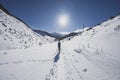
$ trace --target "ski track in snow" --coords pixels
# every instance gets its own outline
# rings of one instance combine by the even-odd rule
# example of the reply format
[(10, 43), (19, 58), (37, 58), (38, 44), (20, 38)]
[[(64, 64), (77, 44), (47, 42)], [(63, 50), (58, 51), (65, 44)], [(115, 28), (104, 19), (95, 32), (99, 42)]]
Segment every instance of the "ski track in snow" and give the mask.
[[(82, 55), (89, 61), (97, 67), (101, 69), (105, 74), (108, 74), (103, 68), (93, 61), (91, 57), (85, 53), (81, 53), (83, 52), (79, 53)], [(77, 51), (77, 53), (78, 53), (78, 52)], [(79, 54), (79, 56), (80, 56), (80, 55)]]
[[(98, 57), (98, 59), (102, 57), (107, 59), (105, 60), (108, 61), (114, 61), (110, 64), (114, 63), (119, 64), (119, 61), (115, 59), (116, 58), (109, 56), (111, 55), (100, 54), (102, 53), (96, 54), (98, 56), (94, 56), (97, 58), (94, 58), (93, 54), (92, 56), (91, 53), (86, 52), (88, 51), (83, 50), (81, 51), (77, 50), (76, 52), (76, 50), (73, 52), (77, 53), (78, 56), (82, 56), (87, 60), (85, 61), (90, 62), (91, 65), (95, 65), (93, 66), (97, 68), (95, 69), (97, 69), (101, 72), (105, 74), (107, 76), (106, 79), (107, 80), (112, 80), (111, 77), (111, 75), (109, 71), (104, 68), (105, 67), (98, 63), (98, 61), (96, 60)], [(71, 69), (73, 66), (73, 68), (79, 77), (79, 79), (77, 80), (87, 80), (85, 79), (84, 78), (82, 75), (81, 76), (79, 70), (77, 70), (77, 69), (73, 62), (75, 62), (71, 59), (70, 55), (71, 56), (71, 53), (64, 53), (62, 54), (66, 54), (68, 55), (64, 56), (65, 59), (69, 59), (68, 60), (67, 62), (68, 66), (72, 65)], [(75, 55), (72, 55), (73, 57), (77, 54), (73, 54)], [(108, 62), (103, 62), (106, 63)], [(70, 60), (70, 64), (69, 62)], [(119, 67), (118, 65), (117, 67)]]
[(52, 63), (53, 59), (49, 59), (47, 60), (29, 60), (23, 61), (25, 60), (21, 61), (17, 61), (11, 62), (0, 63), (0, 65), (4, 65), (11, 64), (17, 64), (25, 62), (44, 62), (42, 63), (51, 61)]
[[(75, 50), (75, 52), (79, 54), (79, 57), (80, 55), (83, 55), (87, 60), (90, 61), (92, 64), (94, 64), (96, 67), (100, 68), (105, 74), (109, 76), (109, 80), (113, 80), (111, 79), (111, 73), (112, 73), (112, 76), (114, 72), (110, 72), (111, 70), (108, 70), (106, 69), (108, 66), (111, 66), (111, 68), (110, 69), (115, 68), (113, 70), (116, 69), (116, 70), (119, 69), (120, 66), (120, 61), (115, 59), (117, 59), (110, 55), (105, 53), (99, 53), (99, 54), (96, 54), (95, 58), (94, 55), (91, 55), (92, 53), (91, 53), (87, 51), (86, 50), (80, 51), (78, 50), (78, 51)], [(106, 61), (104, 62), (102, 61), (102, 64), (98, 63), (99, 61), (101, 61), (99, 58), (103, 58), (103, 59), (106, 59)], [(105, 68), (103, 65), (106, 64), (107, 64)], [(108, 61), (113, 61), (108, 63)], [(115, 73), (114, 75), (116, 75)], [(116, 65), (118, 65), (116, 66)], [(118, 68), (116, 69), (116, 68)], [(117, 75), (118, 75), (118, 74)], [(113, 76), (112, 77), (113, 77)]]
[[(66, 80), (84, 80), (84, 79), (80, 74), (79, 70), (77, 70), (76, 66), (74, 64), (72, 59), (71, 58), (71, 53), (69, 56), (69, 53), (64, 52), (60, 53), (60, 54), (64, 60), (62, 61), (64, 62), (62, 62), (65, 68), (64, 67), (66, 74), (69, 76), (66, 76)], [(41, 60), (42, 59), (27, 60), (22, 60), (18, 61), (8, 62), (0, 63), (0, 66), (12, 64), (21, 64), (27, 62), (27, 63), (34, 62), (44, 62), (42, 63), (46, 62), (50, 62), (49, 61), (53, 63), (53, 66), (50, 70), (49, 74), (47, 75), (46, 76), (46, 80), (58, 80), (57, 77), (57, 73), (58, 75), (60, 74), (56, 72), (59, 72), (57, 70), (58, 66), (61, 66), (57, 64), (59, 63), (59, 61), (56, 63), (53, 62), (54, 57), (53, 59)], [(89, 51), (83, 50), (84, 51), (74, 50), (76, 52), (75, 56), (76, 54), (80, 56), (82, 56), (80, 55), (84, 56), (85, 59), (93, 64), (98, 68), (100, 69), (106, 74), (110, 76), (108, 71), (107, 73), (106, 70), (100, 65), (96, 62), (94, 61), (96, 61), (92, 55), (89, 55), (91, 54), (87, 52)], [(106, 55), (100, 53), (96, 55), (100, 55), (101, 54), (101, 57), (106, 57), (108, 59), (113, 59), (111, 60), (116, 61), (116, 59), (112, 57), (111, 57), (108, 55)], [(79, 76), (75, 79), (72, 77), (73, 75), (76, 76), (76, 75)], [(68, 70), (66, 70), (67, 67)], [(117, 62), (119, 62), (118, 60)], [(61, 58), (60, 59), (61, 61)]]

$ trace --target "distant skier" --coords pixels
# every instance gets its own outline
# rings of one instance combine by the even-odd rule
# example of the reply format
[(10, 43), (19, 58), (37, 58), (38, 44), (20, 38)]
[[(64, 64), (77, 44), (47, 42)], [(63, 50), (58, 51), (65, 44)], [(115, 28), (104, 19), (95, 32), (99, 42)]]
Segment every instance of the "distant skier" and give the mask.
[(58, 46), (58, 50), (60, 54), (61, 48), (61, 43), (59, 39)]
[(61, 49), (61, 43), (59, 39), (58, 46), (58, 52), (54, 58), (54, 62), (57, 62), (59, 59), (59, 57)]

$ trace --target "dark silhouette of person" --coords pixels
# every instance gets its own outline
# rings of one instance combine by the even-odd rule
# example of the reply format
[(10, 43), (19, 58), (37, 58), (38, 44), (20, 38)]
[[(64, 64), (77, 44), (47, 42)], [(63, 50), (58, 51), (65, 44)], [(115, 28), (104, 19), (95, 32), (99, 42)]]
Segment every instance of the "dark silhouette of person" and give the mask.
[(59, 39), (58, 46), (58, 50), (60, 54), (61, 48), (61, 43)]
[(59, 60), (61, 48), (61, 43), (59, 39), (58, 46), (58, 52), (54, 58), (54, 62), (57, 62)]

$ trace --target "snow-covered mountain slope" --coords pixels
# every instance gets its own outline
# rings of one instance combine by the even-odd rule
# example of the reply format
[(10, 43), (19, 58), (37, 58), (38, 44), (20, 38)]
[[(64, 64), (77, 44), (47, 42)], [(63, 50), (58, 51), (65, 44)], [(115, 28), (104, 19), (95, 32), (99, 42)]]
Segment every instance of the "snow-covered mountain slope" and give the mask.
[[(94, 27), (87, 30), (83, 33), (80, 35), (75, 37), (70, 40), (64, 40), (62, 44), (62, 51), (61, 57), (64, 59), (62, 60), (61, 58), (60, 64), (61, 62), (64, 66), (64, 75), (66, 75), (64, 80), (100, 80), (119, 80), (120, 78), (120, 43), (119, 45), (120, 39), (120, 16), (116, 16), (115, 18), (111, 19), (108, 20), (104, 22), (99, 25)], [(66, 78), (67, 76), (67, 79)]]
[(10, 14), (8, 11), (1, 6), (0, 7), (0, 50), (2, 49), (21, 48), (26, 48), (31, 46), (35, 44), (41, 44), (47, 42), (53, 41), (53, 38), (50, 38), (49, 36), (49, 38), (39, 35), (31, 30), (26, 24), (19, 19)]
[(43, 36), (48, 36), (52, 37), (51, 34), (45, 31), (39, 30), (32, 30)]
[(78, 29), (72, 32), (78, 33), (86, 31), (86, 30), (90, 28), (88, 27), (83, 28), (85, 29)]

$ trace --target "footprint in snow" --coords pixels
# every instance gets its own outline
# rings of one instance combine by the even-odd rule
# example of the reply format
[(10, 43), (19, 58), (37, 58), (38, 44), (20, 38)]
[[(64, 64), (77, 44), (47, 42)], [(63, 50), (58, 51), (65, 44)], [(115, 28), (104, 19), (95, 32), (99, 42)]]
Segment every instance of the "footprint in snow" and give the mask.
[(0, 65), (5, 65), (10, 63), (0, 63)]
[(25, 61), (16, 61), (11, 63), (16, 64), (24, 62)]
[(89, 70), (87, 69), (83, 69), (82, 72), (87, 72)]

